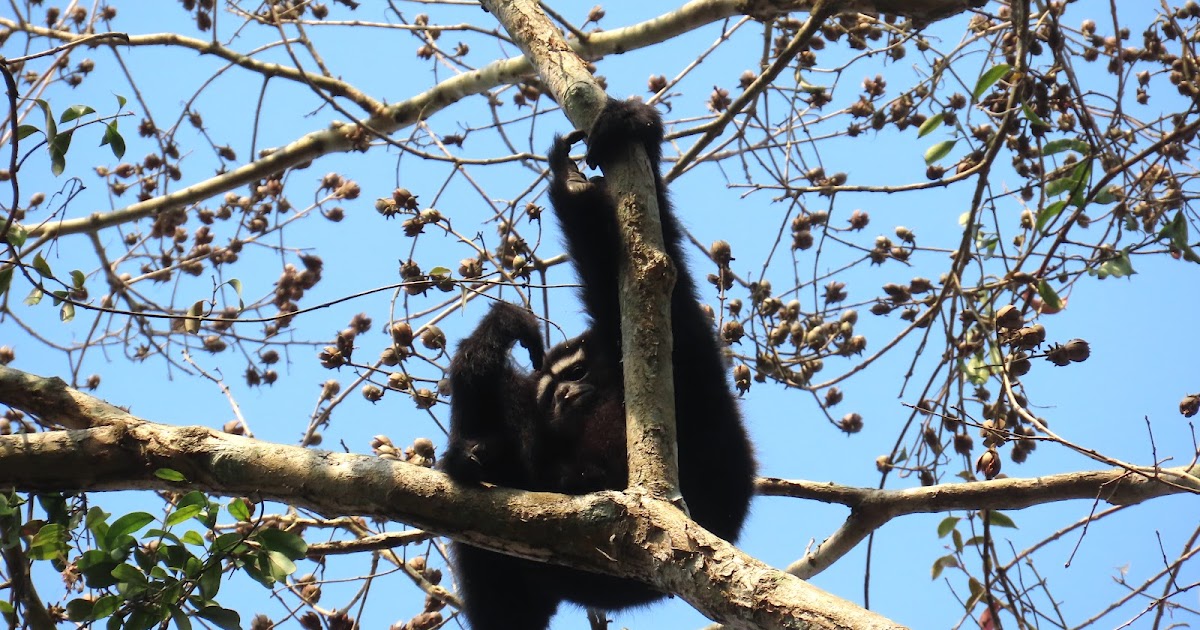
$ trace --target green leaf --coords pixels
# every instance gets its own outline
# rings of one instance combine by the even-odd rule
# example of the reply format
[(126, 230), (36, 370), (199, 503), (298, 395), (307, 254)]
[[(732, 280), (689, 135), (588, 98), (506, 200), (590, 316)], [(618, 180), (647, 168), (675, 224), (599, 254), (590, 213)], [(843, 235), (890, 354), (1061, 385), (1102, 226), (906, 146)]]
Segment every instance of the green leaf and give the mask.
[(112, 571), (112, 575), (122, 582), (138, 585), (145, 584), (146, 580), (145, 575), (134, 566), (127, 563), (123, 563), (116, 566)]
[(157, 478), (168, 481), (177, 482), (186, 482), (187, 480), (185, 476), (181, 473), (172, 469), (166, 468), (160, 468), (155, 470), (154, 474)]
[(73, 321), (75, 314), (75, 307), (72, 303), (64, 302), (60, 309), (60, 322), (67, 323)]
[(1035, 229), (1039, 232), (1045, 234), (1047, 228), (1066, 206), (1067, 200), (1060, 200), (1052, 203), (1039, 211), (1035, 223)]
[(225, 630), (241, 630), (240, 617), (235, 611), (217, 606), (209, 606), (199, 609), (196, 613), (196, 615), (205, 619)]
[(30, 543), (29, 556), (36, 560), (53, 560), (64, 557), (69, 550), (66, 544), (67, 530), (63, 525), (55, 523), (49, 523), (42, 526), (34, 536)]
[(7, 266), (0, 270), (0, 296), (7, 294), (11, 286), (14, 270), (12, 266)]
[(35, 255), (32, 265), (35, 270), (43, 277), (48, 278), (54, 278), (53, 273), (49, 265), (40, 252)]
[(122, 599), (114, 595), (104, 595), (97, 599), (92, 607), (92, 619), (101, 619), (110, 616), (117, 611), (122, 603)]
[(102, 540), (109, 528), (106, 522), (107, 518), (112, 515), (98, 507), (94, 506), (88, 510), (85, 520), (85, 525), (90, 532), (98, 539)]
[(941, 126), (944, 120), (944, 114), (940, 113), (927, 119), (920, 127), (918, 133), (918, 138), (924, 137)]
[(220, 563), (212, 563), (205, 568), (199, 579), (198, 584), (201, 596), (206, 600), (213, 600), (219, 591), (222, 575)]
[(1167, 238), (1173, 246), (1181, 252), (1183, 258), (1189, 262), (1200, 263), (1200, 257), (1192, 249), (1189, 243), (1189, 233), (1187, 221), (1180, 210), (1170, 221), (1165, 223), (1159, 234), (1159, 238)]
[(208, 502), (208, 497), (203, 493), (199, 491), (191, 491), (186, 494), (176, 502), (176, 507), (181, 507), (189, 505), (198, 505), (207, 506)]
[(38, 105), (43, 110), (45, 117), (47, 142), (52, 142), (57, 133), (57, 128), (51, 108), (48, 102), (42, 99), (34, 99), (34, 103)]
[(239, 279), (234, 278), (229, 280), (225, 283), (235, 290), (238, 300), (239, 306), (238, 310), (239, 314), (244, 310), (243, 293), (243, 286)]
[(165, 523), (166, 526), (173, 526), (186, 521), (199, 515), (206, 510), (206, 506), (198, 505), (190, 505), (179, 508), (169, 515)]
[(972, 93), (975, 101), (978, 101), (987, 90), (991, 88), (994, 84), (1010, 72), (1011, 66), (1007, 64), (1000, 64), (993, 67), (981, 75)]
[(266, 528), (259, 531), (254, 537), (265, 549), (282, 553), (293, 560), (301, 559), (306, 555), (308, 547), (306, 542), (300, 537), (295, 534), (274, 528)]
[(242, 568), (246, 575), (268, 589), (273, 589), (277, 582), (262, 566), (263, 560), (261, 556), (254, 556), (255, 563), (246, 563)]
[(81, 289), (84, 288), (85, 276), (82, 271), (78, 270), (71, 270), (70, 274), (72, 281), (72, 286), (77, 289)]
[[(975, 353), (962, 368), (962, 372), (973, 385), (981, 385), (987, 382), (991, 376), (994, 365), (999, 365), (998, 361), (989, 363), (982, 351)], [(995, 353), (994, 349), (988, 354), (990, 355)]]
[(1101, 205), (1108, 205), (1114, 203), (1117, 199), (1116, 194), (1120, 189), (1115, 185), (1110, 185), (1102, 188), (1096, 192), (1092, 199), (1093, 203)]
[(20, 125), (18, 128), (17, 139), (22, 140), (27, 137), (35, 133), (40, 132), (40, 129), (35, 126), (31, 125)]
[(1043, 145), (1041, 152), (1043, 156), (1048, 156), (1069, 150), (1074, 151), (1082, 155), (1088, 155), (1090, 152), (1090, 146), (1082, 140), (1071, 138), (1051, 140)]
[(9, 230), (6, 236), (6, 240), (15, 247), (19, 248), (23, 246), (27, 240), (28, 234), (27, 230), (19, 224), (14, 223), (10, 225)]
[(1048, 128), (1050, 124), (1044, 120), (1039, 116), (1037, 114), (1028, 103), (1022, 103), (1022, 112), (1026, 119), (1035, 127)]
[(170, 608), (171, 617), (175, 624), (178, 630), (191, 630), (192, 625), (190, 620), (180, 607), (172, 605)]
[(206, 543), (199, 533), (194, 531), (189, 531), (184, 533), (181, 539), (182, 543), (203, 547)]
[(73, 135), (73, 130), (61, 133), (55, 136), (53, 140), (49, 142), (48, 147), (50, 153), (52, 169), (53, 174), (57, 176), (62, 174), (65, 170), (65, 160)]
[(1017, 527), (1012, 519), (1002, 512), (995, 510), (988, 510), (988, 522), (993, 526), (1016, 529)]
[(59, 123), (65, 123), (95, 112), (95, 110), (89, 106), (80, 104), (71, 106), (64, 110), (59, 119)]
[[(105, 539), (110, 543), (116, 540), (117, 537), (131, 535), (157, 519), (154, 516), (145, 512), (134, 512), (122, 516), (115, 520), (110, 526)], [(111, 544), (108, 548), (113, 548)]]
[(151, 528), (142, 534), (142, 539), (150, 539), (157, 538), (164, 539), (177, 544), (182, 543), (179, 537), (168, 531), (157, 528)]
[(935, 144), (925, 151), (924, 158), (926, 165), (932, 165), (948, 155), (958, 141), (956, 140), (946, 140)]
[(1051, 181), (1046, 184), (1045, 188), (1046, 196), (1055, 197), (1074, 190), (1078, 182), (1071, 176), (1065, 176)]
[(91, 619), (91, 614), (94, 607), (94, 601), (83, 599), (73, 599), (67, 603), (66, 612), (68, 620), (76, 622), (83, 622)]
[(23, 303), (29, 306), (34, 306), (40, 303), (44, 294), (40, 288), (35, 287), (25, 299)]
[(206, 302), (203, 300), (198, 300), (187, 310), (183, 324), (183, 328), (185, 332), (192, 334), (198, 333), (201, 328), (202, 322), (201, 318), (203, 315)]
[(268, 572), (275, 581), (281, 583), (285, 581), (287, 577), (295, 572), (297, 568), (295, 564), (286, 556), (282, 553), (274, 551), (266, 551), (265, 556), (268, 567)]
[(969, 587), (970, 595), (964, 609), (969, 610), (982, 599), (985, 591), (983, 584), (977, 579), (973, 577), (969, 577)]
[(249, 506), (245, 500), (239, 497), (232, 500), (228, 504), (227, 509), (231, 516), (240, 522), (248, 522), (251, 516), (251, 512)]
[(89, 550), (80, 557), (88, 561), (86, 565), (80, 563), (79, 568), (84, 577), (84, 583), (90, 588), (97, 589), (110, 587), (115, 585), (119, 582), (111, 573), (120, 563), (109, 558), (107, 553), (97, 550)]
[(939, 578), (946, 567), (958, 567), (959, 563), (954, 555), (947, 555), (938, 558), (934, 561), (931, 572), (931, 579), (935, 580)]
[(127, 100), (123, 95), (115, 94), (118, 104), (118, 109), (122, 108), (127, 104)]
[(955, 550), (961, 552), (964, 548), (964, 544), (961, 532), (957, 529), (953, 529), (951, 535)]
[(112, 152), (117, 159), (121, 159), (126, 151), (126, 144), (122, 136), (119, 132), (116, 119), (106, 125), (100, 146), (109, 145)]
[(1055, 312), (1062, 309), (1063, 303), (1061, 299), (1055, 291), (1045, 279), (1038, 280), (1037, 291), (1047, 309), (1051, 312)]
[(1128, 254), (1128, 249), (1127, 247), (1110, 259), (1101, 264), (1094, 270), (1089, 270), (1090, 273), (1100, 279), (1104, 279), (1108, 277), (1126, 277), (1137, 273), (1132, 267), (1131, 261)]
[(212, 545), (212, 549), (214, 553), (225, 554), (232, 553), (234, 549), (244, 544), (245, 537), (237, 533), (222, 534), (217, 536)]
[(943, 538), (956, 528), (957, 523), (960, 521), (960, 517), (946, 517), (938, 524), (937, 531), (937, 535), (939, 538)]

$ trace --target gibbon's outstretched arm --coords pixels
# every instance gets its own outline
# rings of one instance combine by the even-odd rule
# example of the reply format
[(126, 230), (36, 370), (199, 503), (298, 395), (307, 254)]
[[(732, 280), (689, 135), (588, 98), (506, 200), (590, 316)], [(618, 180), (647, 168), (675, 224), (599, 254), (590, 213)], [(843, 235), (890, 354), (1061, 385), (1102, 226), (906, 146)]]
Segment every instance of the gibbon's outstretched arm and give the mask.
[(448, 371), (452, 395), (450, 437), (440, 467), (456, 481), (471, 483), (483, 481), (516, 488), (529, 488), (539, 443), (532, 377), (519, 370), (511, 363), (510, 352), (516, 342), (527, 348), (533, 369), (540, 369), (545, 356), (537, 319), (527, 310), (506, 302), (496, 302), (472, 334), (460, 342)]

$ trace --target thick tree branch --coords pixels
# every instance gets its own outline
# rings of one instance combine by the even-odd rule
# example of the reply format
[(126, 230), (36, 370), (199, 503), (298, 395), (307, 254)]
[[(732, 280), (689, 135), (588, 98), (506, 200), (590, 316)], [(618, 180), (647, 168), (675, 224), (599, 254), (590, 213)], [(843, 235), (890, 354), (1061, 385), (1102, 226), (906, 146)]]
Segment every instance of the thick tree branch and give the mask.
[[(706, 615), (737, 628), (897, 628), (896, 624), (762, 563), (702, 529), (669, 504), (643, 495), (610, 492), (573, 496), (510, 490), (462, 488), (437, 471), (367, 456), (332, 453), (262, 442), (201, 427), (173, 427), (146, 422), (117, 410), (89, 422), (96, 428), (0, 436), (0, 486), (24, 491), (180, 490), (181, 485), (160, 479), (153, 473), (162, 467), (178, 471), (188, 480), (186, 487), (211, 493), (280, 501), (328, 515), (347, 514), (392, 518), (481, 547), (541, 561), (553, 562), (639, 580), (679, 595)], [(37, 377), (0, 366), (0, 401), (40, 416), (56, 414), (59, 396), (23, 396), (19, 391)], [(41, 388), (63, 387), (60, 382), (42, 378)], [(116, 410), (96, 401), (90, 408)], [(67, 399), (90, 398), (75, 391)]]

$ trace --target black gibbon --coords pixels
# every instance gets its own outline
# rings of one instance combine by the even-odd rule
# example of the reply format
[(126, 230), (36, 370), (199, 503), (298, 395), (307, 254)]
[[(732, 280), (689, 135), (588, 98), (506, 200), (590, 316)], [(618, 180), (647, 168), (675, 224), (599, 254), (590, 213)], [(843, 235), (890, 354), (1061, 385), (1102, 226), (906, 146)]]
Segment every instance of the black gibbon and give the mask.
[[(449, 369), (452, 394), (450, 441), (440, 466), (451, 477), (461, 483), (486, 482), (514, 488), (580, 494), (606, 489), (626, 489), (628, 482), (617, 275), (620, 246), (614, 206), (601, 177), (586, 179), (568, 154), (579, 133), (556, 138), (549, 154), (551, 180), (549, 194), (582, 285), (581, 299), (592, 326), (582, 335), (553, 347), (543, 356), (537, 321), (529, 312), (508, 303), (496, 303), (473, 333), (461, 342)], [(659, 167), (664, 128), (656, 110), (642, 101), (609, 101), (589, 133), (587, 163), (605, 169), (633, 143), (641, 143), (653, 167), (666, 251), (679, 269), (671, 301), (675, 402), (681, 491), (694, 520), (723, 539), (736, 541), (754, 491), (755, 460), (727, 379), (725, 363), (710, 323), (696, 299), (694, 283), (684, 264), (681, 230), (669, 206)], [(562, 600), (609, 611), (644, 604), (664, 596), (661, 592), (632, 581), (524, 560), (454, 543), (453, 561), (466, 616), (474, 630), (544, 630)], [(528, 349), (534, 372), (525, 374), (508, 357), (516, 342)]]

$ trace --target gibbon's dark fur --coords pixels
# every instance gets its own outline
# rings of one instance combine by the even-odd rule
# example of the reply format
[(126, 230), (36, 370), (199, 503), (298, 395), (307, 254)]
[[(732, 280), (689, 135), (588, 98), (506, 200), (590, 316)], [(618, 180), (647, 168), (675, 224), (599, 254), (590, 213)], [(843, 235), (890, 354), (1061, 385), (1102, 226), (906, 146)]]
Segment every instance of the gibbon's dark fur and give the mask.
[[(614, 205), (600, 177), (586, 179), (569, 156), (573, 136), (556, 138), (550, 153), (550, 198), (583, 287), (581, 297), (592, 326), (582, 335), (551, 348), (543, 357), (537, 321), (529, 312), (511, 304), (497, 303), (472, 334), (462, 341), (450, 365), (452, 400), (450, 440), (440, 466), (449, 476), (461, 483), (486, 482), (514, 488), (580, 494), (606, 489), (625, 489), (628, 483), (617, 276), (620, 247)], [(727, 380), (725, 363), (710, 323), (696, 300), (694, 283), (684, 264), (681, 230), (669, 206), (659, 167), (664, 128), (656, 109), (639, 101), (609, 101), (588, 135), (587, 164), (606, 168), (633, 143), (642, 144), (653, 168), (667, 254), (674, 260), (679, 272), (671, 299), (675, 400), (681, 489), (694, 521), (730, 542), (737, 538), (754, 491), (755, 465), (752, 450)], [(646, 604), (664, 595), (636, 582), (514, 558), (455, 542), (453, 559), (465, 614), (474, 630), (544, 630), (561, 600), (607, 610)], [(520, 342), (529, 352), (534, 371), (527, 374), (512, 364), (508, 353)]]

